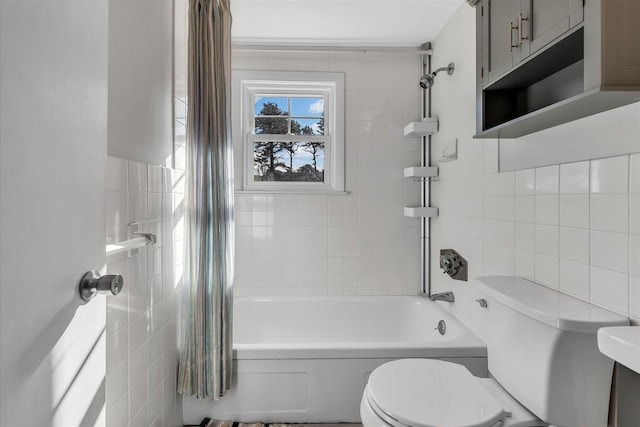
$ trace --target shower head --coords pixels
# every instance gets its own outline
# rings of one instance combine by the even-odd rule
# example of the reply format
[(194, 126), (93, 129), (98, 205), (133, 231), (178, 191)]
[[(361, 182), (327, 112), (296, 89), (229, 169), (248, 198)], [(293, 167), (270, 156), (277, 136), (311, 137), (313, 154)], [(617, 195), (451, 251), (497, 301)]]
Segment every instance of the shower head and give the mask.
[(437, 69), (433, 72), (428, 74), (423, 75), (420, 79), (419, 84), (424, 89), (430, 89), (433, 85), (435, 81), (435, 77), (438, 72), (446, 70), (448, 75), (453, 74), (455, 67), (454, 63), (449, 63), (447, 67), (442, 67)]
[(434, 74), (426, 74), (421, 77), (419, 82), (420, 86), (424, 89), (428, 89), (432, 87), (434, 83)]

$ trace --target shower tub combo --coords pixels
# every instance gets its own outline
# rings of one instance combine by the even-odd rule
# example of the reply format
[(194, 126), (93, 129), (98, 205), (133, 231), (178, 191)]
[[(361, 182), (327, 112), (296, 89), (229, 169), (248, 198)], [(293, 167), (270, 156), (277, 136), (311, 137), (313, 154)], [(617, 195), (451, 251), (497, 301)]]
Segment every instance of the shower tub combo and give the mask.
[[(238, 298), (234, 304), (234, 380), (232, 389), (219, 401), (183, 397), (184, 424), (197, 424), (205, 417), (245, 422), (360, 422), (359, 411), (360, 400), (369, 374), (382, 363), (401, 358), (431, 358), (456, 362), (464, 365), (476, 376), (487, 376), (486, 346), (450, 314), (436, 303), (420, 297), (324, 297), (320, 298)], [(443, 320), (447, 330), (438, 324)]]

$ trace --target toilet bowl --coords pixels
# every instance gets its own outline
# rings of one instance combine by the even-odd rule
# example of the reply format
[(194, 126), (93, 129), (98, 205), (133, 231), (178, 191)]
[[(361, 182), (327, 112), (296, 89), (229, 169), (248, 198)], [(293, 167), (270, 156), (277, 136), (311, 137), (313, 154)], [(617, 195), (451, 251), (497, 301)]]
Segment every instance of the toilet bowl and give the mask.
[(364, 427), (527, 427), (554, 425), (566, 427), (602, 427), (607, 425), (613, 362), (598, 351), (596, 337), (597, 330), (602, 327), (629, 324), (627, 318), (519, 277), (507, 276), (478, 277), (477, 284), (480, 298), (476, 311), (488, 352), (488, 367), (493, 379), (476, 378), (461, 365), (430, 359), (406, 359), (386, 363), (372, 372), (361, 401), (361, 417)]
[(547, 426), (514, 399), (494, 379), (483, 379), (474, 377), (464, 366), (448, 362), (429, 359), (404, 359), (387, 363), (376, 369), (371, 375), (362, 397), (360, 411), (364, 427), (528, 427)]

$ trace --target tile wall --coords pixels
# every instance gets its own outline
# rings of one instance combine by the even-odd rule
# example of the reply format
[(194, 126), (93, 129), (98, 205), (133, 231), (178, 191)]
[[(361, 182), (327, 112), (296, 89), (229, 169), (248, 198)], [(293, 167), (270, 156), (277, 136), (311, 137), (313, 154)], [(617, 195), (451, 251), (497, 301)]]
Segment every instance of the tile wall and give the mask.
[(128, 239), (128, 222), (138, 222), (141, 231), (148, 231), (157, 235), (157, 244), (145, 248), (111, 256), (107, 260), (108, 273), (121, 273), (124, 277), (124, 287), (120, 295), (107, 297), (107, 367), (106, 390), (107, 424), (111, 427), (182, 426), (181, 400), (176, 398), (177, 342), (179, 291), (181, 283), (182, 223), (183, 175), (181, 171), (112, 157), (108, 157), (107, 198), (107, 244)]
[[(475, 10), (464, 5), (434, 42), (435, 64), (456, 62), (456, 70), (453, 76), (437, 79), (433, 91), (434, 114), (440, 118), (441, 131), (433, 137), (432, 157), (438, 159), (447, 145), (457, 137), (459, 146), (459, 160), (440, 164), (440, 179), (432, 185), (432, 205), (440, 207), (440, 216), (432, 222), (433, 252), (437, 254), (441, 248), (455, 248), (470, 262), (470, 281), (466, 282), (455, 281), (440, 273), (437, 255), (431, 260), (434, 291), (454, 290), (457, 302), (449, 306), (454, 313), (481, 336), (477, 321), (480, 309), (475, 300), (478, 296), (475, 280), (478, 276), (496, 274), (516, 274), (630, 317), (635, 324), (640, 322), (640, 154), (628, 155), (498, 173), (498, 140), (473, 140), (475, 129), (475, 73), (474, 36)], [(631, 109), (640, 115), (640, 105), (636, 104), (603, 113), (609, 126), (607, 143), (613, 144), (622, 139), (636, 141), (640, 153), (640, 118), (636, 127), (616, 125)], [(540, 133), (538, 137), (551, 138), (562, 144), (560, 127)], [(579, 141), (588, 126), (589, 118), (585, 118), (572, 137)]]
[(403, 167), (419, 165), (419, 139), (403, 137), (403, 128), (406, 123), (420, 119), (420, 58), (417, 54), (345, 53), (333, 54), (311, 53), (261, 53), (236, 51), (232, 56), (233, 70), (256, 70), (342, 72), (346, 75), (346, 177), (347, 195), (236, 194), (236, 296), (321, 295), (415, 295), (418, 291), (418, 255), (419, 219), (403, 217), (403, 206), (418, 206), (419, 183), (403, 179)]

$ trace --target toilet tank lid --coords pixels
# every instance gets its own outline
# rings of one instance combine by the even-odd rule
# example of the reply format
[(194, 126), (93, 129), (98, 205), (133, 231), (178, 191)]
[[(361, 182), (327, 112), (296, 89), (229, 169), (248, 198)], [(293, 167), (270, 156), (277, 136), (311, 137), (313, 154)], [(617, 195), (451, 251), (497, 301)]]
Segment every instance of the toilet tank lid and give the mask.
[(629, 325), (629, 319), (623, 316), (538, 284), (520, 277), (512, 276), (486, 276), (478, 278), (480, 290), (502, 304), (536, 320), (558, 329), (569, 331), (595, 334), (600, 327)]

